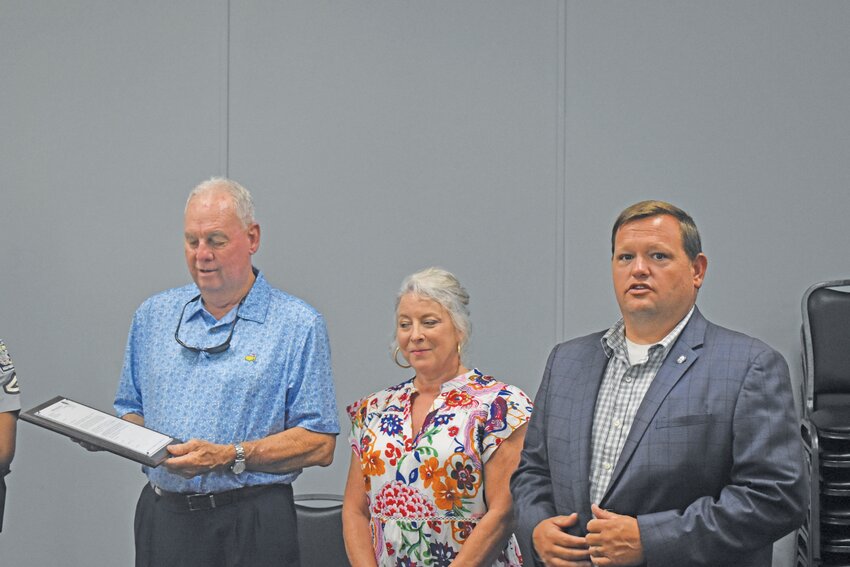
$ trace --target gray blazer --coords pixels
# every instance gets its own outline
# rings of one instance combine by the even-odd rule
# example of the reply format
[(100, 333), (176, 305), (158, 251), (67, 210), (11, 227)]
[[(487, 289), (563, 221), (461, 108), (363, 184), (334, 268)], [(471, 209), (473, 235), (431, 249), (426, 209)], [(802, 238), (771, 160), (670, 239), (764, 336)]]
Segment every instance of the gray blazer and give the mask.
[[(808, 505), (808, 482), (787, 364), (779, 353), (754, 338), (713, 325), (696, 309), (653, 381), (637, 413), (601, 506), (613, 512), (637, 517), (647, 566), (704, 566), (771, 567), (772, 542), (800, 526)], [(598, 391), (608, 361), (600, 342), (603, 332), (561, 343), (551, 352), (537, 396), (519, 466), (511, 481), (520, 547), (527, 565), (539, 564), (530, 542), (533, 529), (544, 518), (578, 512), (580, 522), (569, 532), (583, 537), (591, 516), (589, 496), (592, 421)]]

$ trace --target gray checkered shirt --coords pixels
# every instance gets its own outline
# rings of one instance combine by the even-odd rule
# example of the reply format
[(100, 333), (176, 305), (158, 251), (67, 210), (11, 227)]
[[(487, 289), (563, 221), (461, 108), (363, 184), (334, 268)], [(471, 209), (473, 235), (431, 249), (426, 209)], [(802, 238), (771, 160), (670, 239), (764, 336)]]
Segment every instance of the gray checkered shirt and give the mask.
[(593, 503), (600, 503), (610, 483), (615, 466), (623, 448), (638, 409), (652, 381), (660, 368), (670, 349), (689, 320), (693, 312), (693, 308), (673, 330), (658, 343), (650, 347), (646, 361), (634, 365), (630, 364), (624, 331), (624, 322), (622, 318), (601, 338), (602, 346), (609, 359), (596, 402), (592, 432), (590, 483), (590, 498)]

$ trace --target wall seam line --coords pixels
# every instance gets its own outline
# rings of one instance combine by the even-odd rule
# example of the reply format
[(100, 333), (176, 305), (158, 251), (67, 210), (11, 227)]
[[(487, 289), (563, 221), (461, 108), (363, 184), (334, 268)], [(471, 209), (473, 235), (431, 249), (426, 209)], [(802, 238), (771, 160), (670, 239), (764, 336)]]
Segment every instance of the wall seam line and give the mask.
[(567, 195), (566, 178), (566, 75), (567, 67), (566, 44), (566, 0), (558, 0), (558, 40), (557, 99), (557, 151), (556, 226), (555, 266), (556, 270), (555, 295), (555, 343), (565, 341), (566, 325), (566, 275), (567, 271), (566, 212)]

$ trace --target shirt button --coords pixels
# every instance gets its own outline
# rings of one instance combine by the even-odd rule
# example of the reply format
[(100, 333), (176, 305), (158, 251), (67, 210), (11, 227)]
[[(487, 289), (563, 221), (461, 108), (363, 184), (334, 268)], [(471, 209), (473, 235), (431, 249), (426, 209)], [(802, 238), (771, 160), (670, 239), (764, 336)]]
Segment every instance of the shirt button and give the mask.
[(612, 467), (610, 463), (603, 463), (603, 467), (606, 471), (611, 470)]
[(630, 376), (626, 376), (624, 379), (625, 382), (627, 383), (631, 383), (632, 379)]
[(616, 428), (620, 428), (621, 424), (621, 422), (619, 419), (615, 419), (613, 423), (613, 424)]

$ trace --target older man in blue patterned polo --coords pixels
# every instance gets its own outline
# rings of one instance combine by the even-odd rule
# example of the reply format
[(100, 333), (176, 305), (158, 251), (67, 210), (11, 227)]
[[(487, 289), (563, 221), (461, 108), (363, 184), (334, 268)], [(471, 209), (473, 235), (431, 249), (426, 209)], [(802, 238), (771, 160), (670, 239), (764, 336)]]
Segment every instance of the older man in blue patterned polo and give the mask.
[(184, 244), (186, 260), (194, 284), (169, 290), (150, 297), (137, 309), (131, 328), (114, 409), (121, 417), (186, 441), (168, 448), (173, 455), (161, 467), (144, 469), (149, 481), (140, 494), (135, 517), (136, 566), (150, 567), (299, 565), (291, 483), (305, 467), (331, 464), (338, 426), (327, 333), (322, 316), (306, 302), (270, 286), (250, 260), (260, 245), (260, 227), (254, 219), (253, 202), (247, 190), (231, 180), (213, 177), (190, 192), (185, 211)]

